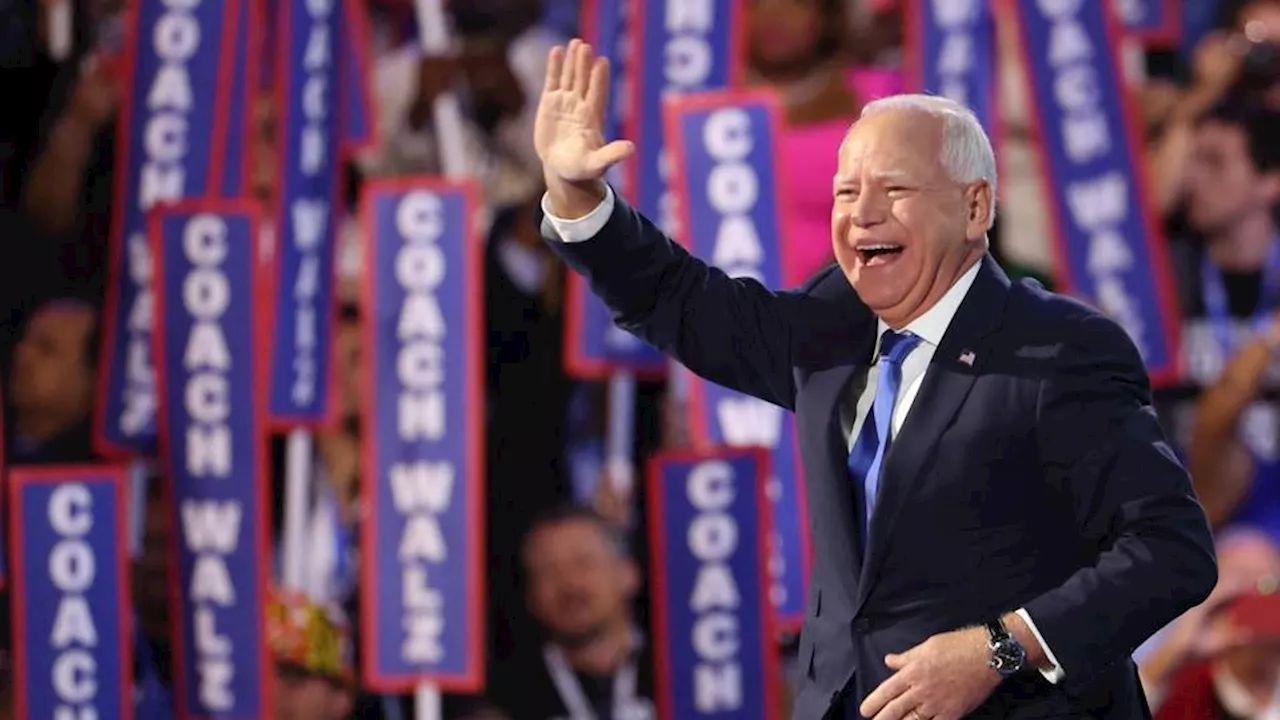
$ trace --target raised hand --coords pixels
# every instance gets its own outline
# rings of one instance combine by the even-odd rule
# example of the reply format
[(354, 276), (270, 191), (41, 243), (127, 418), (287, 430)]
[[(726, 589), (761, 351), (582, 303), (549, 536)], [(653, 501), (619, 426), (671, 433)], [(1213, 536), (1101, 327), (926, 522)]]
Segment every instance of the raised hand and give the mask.
[(576, 38), (566, 48), (556, 47), (550, 53), (546, 78), (537, 113), (534, 132), (535, 149), (543, 165), (545, 179), (552, 197), (574, 188), (581, 190), (597, 184), (609, 167), (625, 159), (634, 152), (634, 145), (628, 141), (607, 142), (603, 135), (604, 118), (608, 99), (609, 76), (607, 59), (595, 57), (591, 47)]

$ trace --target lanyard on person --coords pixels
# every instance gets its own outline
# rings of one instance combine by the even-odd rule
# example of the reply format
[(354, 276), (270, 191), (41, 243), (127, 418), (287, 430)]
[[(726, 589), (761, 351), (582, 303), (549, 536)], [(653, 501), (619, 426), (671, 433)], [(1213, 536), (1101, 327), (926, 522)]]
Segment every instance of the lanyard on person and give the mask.
[[(1236, 345), (1232, 331), (1232, 319), (1222, 272), (1205, 253), (1201, 263), (1201, 280), (1203, 300), (1206, 315), (1215, 333), (1220, 352), (1227, 354), (1234, 352)], [(1249, 321), (1251, 329), (1257, 330), (1272, 313), (1272, 307), (1280, 296), (1280, 238), (1271, 247), (1263, 277), (1263, 288), (1258, 307)]]
[[(549, 644), (544, 647), (544, 658), (552, 680), (571, 720), (599, 720), (588, 702), (580, 682), (568, 663), (559, 647)], [(613, 720), (640, 720), (636, 699), (637, 687), (637, 671), (634, 659), (629, 659), (619, 671), (614, 674), (612, 692)]]

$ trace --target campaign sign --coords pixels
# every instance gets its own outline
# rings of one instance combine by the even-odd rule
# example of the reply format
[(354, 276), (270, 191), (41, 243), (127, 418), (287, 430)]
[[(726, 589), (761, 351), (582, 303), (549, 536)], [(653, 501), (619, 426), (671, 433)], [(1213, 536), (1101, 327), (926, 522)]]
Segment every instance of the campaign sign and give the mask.
[(278, 226), (272, 259), (275, 279), (268, 410), (272, 423), (278, 426), (323, 425), (331, 419), (334, 372), (332, 345), (333, 322), (336, 312), (335, 263), (337, 250), (335, 212), (342, 190), (342, 118), (338, 116), (342, 106), (340, 42), (343, 0), (278, 0), (278, 47), (276, 97), (281, 184), (276, 219)]
[[(774, 95), (759, 91), (721, 91), (673, 98), (666, 106), (667, 134), (676, 162), (672, 185), (683, 213), (681, 240), (691, 252), (733, 277), (753, 279), (770, 288), (782, 283), (782, 242), (786, 226), (778, 149), (783, 113)], [(770, 540), (772, 577), (770, 595), (781, 625), (793, 629), (803, 622), (809, 563), (808, 525), (792, 415), (781, 408), (693, 376), (689, 380), (690, 433), (698, 446), (761, 446), (770, 452), (773, 471), (768, 487), (775, 522)]]
[(253, 79), (258, 78), (263, 27), (263, 6), (267, 0), (224, 0), (235, 15), (236, 21), (225, 26), (223, 42), (233, 45), (227, 56), (234, 59), (230, 84), (216, 89), (219, 94), (226, 96), (226, 116), (218, 119), (225, 135), (225, 157), (220, 188), (221, 197), (237, 198), (251, 194), (252, 189), (253, 153), (256, 134), (254, 106), (259, 89)]
[(347, 154), (354, 154), (376, 144), (377, 126), (371, 84), (373, 74), (371, 53), (369, 45), (369, 19), (366, 4), (360, 0), (335, 0), (342, 3), (342, 17), (339, 41), (341, 45), (340, 55), (342, 92), (342, 132), (343, 148)]
[(1176, 381), (1178, 354), (1178, 309), (1172, 289), (1171, 270), (1155, 213), (1147, 207), (1139, 123), (1116, 56), (1120, 29), (1106, 3), (1017, 0), (1010, 4), (1016, 15), (1033, 118), (1053, 212), (1059, 273), (1063, 289), (1088, 299), (1124, 327), (1142, 355), (1154, 384)]
[(161, 445), (175, 527), (173, 557), (177, 585), (172, 592), (175, 699), (179, 718), (256, 718), (270, 715), (273, 672), (266, 641), (265, 604), (270, 573), (268, 451), (266, 445), (265, 402), (261, 338), (266, 315), (257, 303), (259, 213), (247, 201), (205, 200), (181, 203), (153, 214), (152, 235), (158, 289), (156, 347), (161, 403)]
[(153, 295), (146, 215), (157, 203), (201, 196), (218, 187), (224, 175), (225, 137), (217, 119), (227, 114), (217, 105), (227, 97), (210, 89), (230, 85), (231, 60), (227, 43), (222, 42), (224, 25), (234, 22), (230, 0), (199, 0), (179, 3), (168, 0), (138, 0), (127, 4), (130, 49), (124, 55), (123, 101), (117, 120), (115, 193), (108, 267), (108, 283), (103, 324), (95, 437), (99, 452), (109, 456), (151, 454), (155, 449), (157, 401), (151, 343)]
[[(566, 329), (564, 337), (564, 367), (569, 376), (586, 380), (604, 380), (616, 369), (625, 369), (645, 379), (658, 379), (666, 374), (668, 362), (662, 354), (636, 336), (616, 326), (610, 311), (601, 299), (590, 291), (585, 279), (575, 273), (569, 273), (566, 282)], [(604, 135), (611, 140), (623, 136), (629, 99), (627, 68), (632, 64), (634, 53), (626, 29), (633, 2), (629, 0), (583, 0), (581, 22), (584, 38), (591, 42), (597, 54), (610, 59), (611, 89), (604, 125)], [(627, 171), (634, 158), (610, 168), (607, 179), (615, 191), (626, 197), (630, 196)]]
[(736, 720), (777, 720), (781, 715), (778, 659), (767, 592), (769, 506), (764, 489), (768, 457), (759, 449), (724, 449), (716, 452), (693, 454), (660, 454), (650, 461), (648, 477), (649, 537), (653, 577), (656, 701), (660, 718), (732, 718)]
[(126, 472), (121, 468), (98, 466), (48, 466), (39, 468), (14, 468), (8, 478), (9, 506), (12, 517), (13, 564), (12, 587), (13, 686), (16, 718), (129, 718), (133, 717), (130, 585)]
[(904, 67), (908, 87), (915, 92), (925, 92), (949, 98), (971, 109), (992, 138), (997, 135), (998, 41), (990, 0), (909, 0), (904, 7), (905, 38)]
[(472, 219), (480, 197), (472, 185), (449, 184), (425, 177), (367, 183), (361, 199), (361, 217), (366, 239), (364, 308), (367, 312), (362, 408), (365, 437), (361, 492), (369, 515), (362, 525), (362, 665), (366, 686), (382, 692), (405, 692), (424, 681), (458, 693), (478, 690), (483, 684), (483, 605), (485, 573), (483, 483), (484, 377), (481, 245)]
[(1181, 37), (1181, 0), (1111, 0), (1127, 34), (1142, 39), (1147, 46), (1176, 47)]
[(670, 157), (665, 148), (663, 124), (661, 118), (663, 99), (673, 94), (719, 89), (737, 84), (743, 74), (743, 4), (737, 0), (664, 0), (647, 2), (634, 2), (631, 6), (632, 16), (627, 28), (628, 41), (638, 52), (636, 62), (628, 63), (628, 91), (633, 98), (626, 116), (626, 137), (634, 142), (637, 150), (627, 183), (631, 199), (636, 208), (670, 236), (679, 236), (679, 216), (676, 200), (669, 187)]

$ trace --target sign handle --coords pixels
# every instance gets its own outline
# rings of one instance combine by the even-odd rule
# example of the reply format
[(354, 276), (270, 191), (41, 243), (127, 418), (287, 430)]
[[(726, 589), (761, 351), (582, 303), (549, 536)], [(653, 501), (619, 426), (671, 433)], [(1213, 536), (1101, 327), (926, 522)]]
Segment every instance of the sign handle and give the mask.
[(281, 554), (282, 586), (291, 591), (302, 591), (305, 587), (305, 559), (307, 555), (307, 519), (310, 502), (310, 490), (309, 483), (313, 458), (311, 435), (306, 429), (294, 428), (287, 437), (285, 472), (285, 498)]

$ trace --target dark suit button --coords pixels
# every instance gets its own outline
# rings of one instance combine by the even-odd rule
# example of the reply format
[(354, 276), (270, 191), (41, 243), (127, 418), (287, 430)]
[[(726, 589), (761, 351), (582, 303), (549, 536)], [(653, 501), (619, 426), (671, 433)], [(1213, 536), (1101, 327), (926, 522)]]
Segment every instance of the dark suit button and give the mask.
[(870, 628), (870, 622), (864, 617), (858, 617), (853, 621), (852, 626), (853, 631), (857, 633), (866, 633)]

